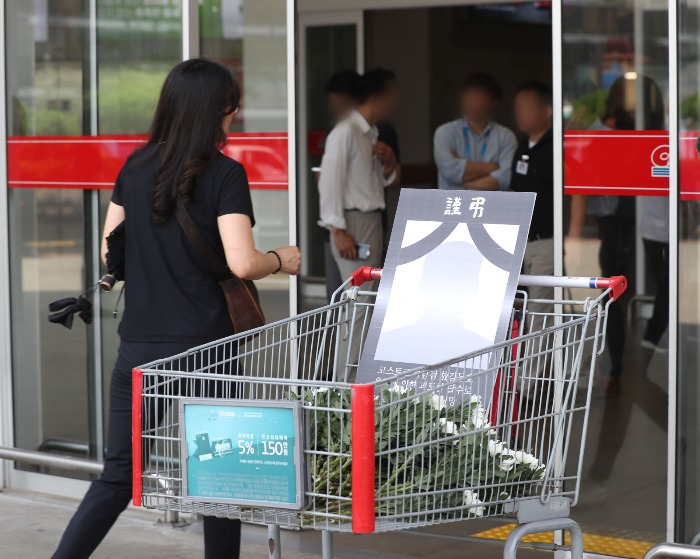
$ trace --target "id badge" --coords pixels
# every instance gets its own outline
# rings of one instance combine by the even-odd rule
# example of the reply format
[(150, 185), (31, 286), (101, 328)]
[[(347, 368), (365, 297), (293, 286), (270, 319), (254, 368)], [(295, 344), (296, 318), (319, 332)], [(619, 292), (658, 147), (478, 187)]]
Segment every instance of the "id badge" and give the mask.
[(516, 173), (523, 175), (527, 175), (528, 171), (529, 163), (525, 161), (521, 160), (517, 162), (516, 167)]

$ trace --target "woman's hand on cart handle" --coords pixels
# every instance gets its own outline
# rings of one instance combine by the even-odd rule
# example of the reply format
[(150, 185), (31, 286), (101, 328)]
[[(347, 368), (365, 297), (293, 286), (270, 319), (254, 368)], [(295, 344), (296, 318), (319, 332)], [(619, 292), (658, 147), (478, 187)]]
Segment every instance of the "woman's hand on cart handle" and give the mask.
[(363, 285), (365, 282), (370, 281), (381, 279), (382, 272), (382, 268), (376, 268), (369, 266), (363, 266), (351, 274), (351, 285), (355, 287)]

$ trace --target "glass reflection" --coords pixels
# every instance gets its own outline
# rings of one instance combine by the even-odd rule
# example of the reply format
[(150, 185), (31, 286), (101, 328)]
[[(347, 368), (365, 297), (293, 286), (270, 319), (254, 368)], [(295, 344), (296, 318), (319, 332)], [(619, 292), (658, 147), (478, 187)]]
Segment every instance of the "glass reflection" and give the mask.
[(164, 78), (172, 66), (180, 61), (182, 49), (181, 14), (181, 2), (177, 0), (142, 1), (120, 0), (97, 0), (98, 33), (97, 37), (99, 134), (143, 134), (147, 132)]
[[(86, 385), (88, 367), (87, 328), (78, 319), (71, 332), (46, 320), (49, 302), (80, 293), (83, 289), (84, 250), (83, 191), (57, 188), (11, 188), (9, 194), (10, 254), (15, 444), (19, 448), (77, 454), (84, 453), (88, 447), (89, 433), (88, 413), (89, 403)], [(79, 135), (85, 131), (83, 49), (87, 19), (80, 3), (12, 0), (5, 3), (7, 60), (8, 135), (28, 141), (35, 135)]]
[[(98, 92), (98, 134), (147, 134), (163, 81), (171, 68), (182, 59), (181, 4), (179, 0), (140, 1), (122, 0), (98, 0), (97, 22)], [(114, 291), (101, 297), (103, 402), (102, 409), (105, 437), (108, 426), (109, 389), (112, 370), (116, 359), (119, 340), (117, 333), (120, 315), (114, 316), (119, 292), (125, 284), (119, 284)], [(110, 190), (99, 192), (99, 207), (100, 231), (111, 196)]]
[[(627, 537), (642, 543), (662, 540), (665, 534), (666, 488), (666, 460), (648, 460), (643, 456), (665, 456), (667, 447), (667, 398), (668, 350), (667, 346), (668, 298), (668, 197), (639, 196), (645, 185), (638, 185), (622, 195), (607, 195), (604, 188), (625, 173), (623, 169), (598, 169), (598, 181), (588, 185), (588, 195), (566, 196), (565, 273), (575, 275), (626, 275), (630, 284), (627, 294), (611, 308), (606, 333), (606, 350), (600, 361), (594, 385), (580, 502), (573, 515), (588, 533), (616, 536), (624, 529)], [(563, 4), (564, 112), (566, 133), (565, 148), (573, 149), (570, 131), (575, 131), (581, 161), (586, 164), (586, 150), (595, 150), (598, 139), (613, 136), (608, 149), (623, 150), (636, 149), (635, 131), (656, 131), (659, 144), (666, 144), (668, 83), (667, 4), (626, 0), (615, 2), (576, 0)], [(578, 169), (566, 167), (564, 184), (578, 184), (573, 177)], [(644, 468), (637, 467), (642, 459)]]
[[(242, 87), (243, 95), (241, 110), (235, 115), (232, 133), (241, 135), (234, 142), (229, 143), (228, 155), (240, 159), (236, 152), (255, 161), (247, 165), (257, 223), (253, 231), (257, 246), (272, 248), (289, 244), (288, 193), (287, 188), (270, 184), (276, 181), (264, 167), (274, 170), (287, 166), (287, 154), (285, 148), (281, 151), (274, 138), (287, 137), (287, 66), (286, 3), (278, 0), (202, 0), (199, 7), (200, 30), (200, 51), (202, 55), (220, 61), (233, 71)], [(289, 280), (281, 275), (258, 282), (262, 302), (268, 321), (288, 316), (288, 300)], [(265, 174), (264, 180), (256, 181), (250, 178), (255, 169)], [(268, 133), (271, 137), (268, 142), (260, 133)]]
[(700, 183), (700, 158), (696, 149), (700, 127), (700, 2), (696, 0), (680, 0), (679, 5), (679, 119), (680, 179), (678, 275), (679, 279), (678, 352), (678, 413), (679, 423), (677, 443), (678, 476), (676, 482), (677, 490), (676, 515), (676, 537), (678, 541), (697, 544), (700, 539), (700, 498), (697, 489), (700, 458), (700, 409), (697, 402), (700, 390), (697, 371), (700, 364), (700, 286), (697, 281), (700, 267), (700, 211), (698, 190)]

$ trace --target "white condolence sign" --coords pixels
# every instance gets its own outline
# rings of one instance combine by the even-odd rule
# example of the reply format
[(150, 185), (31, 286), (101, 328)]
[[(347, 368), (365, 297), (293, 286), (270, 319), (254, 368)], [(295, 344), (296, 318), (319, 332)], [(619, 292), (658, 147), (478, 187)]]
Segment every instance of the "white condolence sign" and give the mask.
[[(505, 340), (509, 323), (535, 201), (535, 193), (483, 192), (403, 189), (401, 194), (378, 294), (357, 376), (357, 382), (371, 382), (392, 376), (415, 367), (441, 363)], [(472, 392), (469, 371), (490, 366), (490, 359), (482, 359), (470, 369), (445, 367), (429, 370), (410, 387), (420, 392), (431, 391), (446, 380), (452, 385), (444, 394), (449, 404), (478, 392), (486, 406), (490, 400), (493, 381), (479, 383)]]

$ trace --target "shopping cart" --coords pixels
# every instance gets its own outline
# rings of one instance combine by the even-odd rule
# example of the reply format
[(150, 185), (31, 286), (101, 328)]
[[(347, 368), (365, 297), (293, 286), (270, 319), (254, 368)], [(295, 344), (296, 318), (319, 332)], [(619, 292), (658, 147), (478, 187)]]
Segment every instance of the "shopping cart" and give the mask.
[[(570, 531), (572, 557), (582, 557), (581, 530), (568, 516), (578, 499), (595, 361), (603, 350), (607, 308), (626, 290), (626, 278), (564, 278), (520, 276), (521, 286), (541, 286), (601, 289), (602, 293), (580, 300), (528, 300), (526, 292), (518, 292), (508, 341), (434, 365), (395, 373), (393, 377), (368, 384), (352, 384), (357, 364), (347, 361), (357, 348), (352, 348), (353, 328), (361, 328), (363, 341), (376, 294), (361, 290), (362, 283), (381, 277), (381, 270), (365, 267), (355, 272), (330, 305), (136, 368), (133, 375), (134, 504), (153, 509), (224, 517), (268, 525), (271, 557), (280, 558), (279, 526), (322, 529), (323, 558), (333, 557), (332, 532), (366, 533), (405, 529), (467, 519), (514, 515), (519, 525), (507, 539), (505, 557), (515, 557), (516, 546), (526, 534), (564, 530)], [(263, 416), (267, 406), (282, 406), (298, 429), (291, 436), (239, 433), (213, 441), (203, 432), (188, 432), (187, 406), (212, 405), (209, 414), (225, 409), (230, 417), (241, 411)], [(220, 467), (221, 487), (216, 474), (208, 474), (206, 490), (194, 489), (187, 472), (204, 464), (208, 468), (234, 459), (263, 467), (263, 455), (283, 455), (297, 473), (295, 480), (267, 479), (272, 489), (291, 482), (291, 499), (284, 503), (261, 486), (251, 494), (237, 491), (249, 482)], [(490, 403), (475, 394), (488, 394), (494, 386)]]

